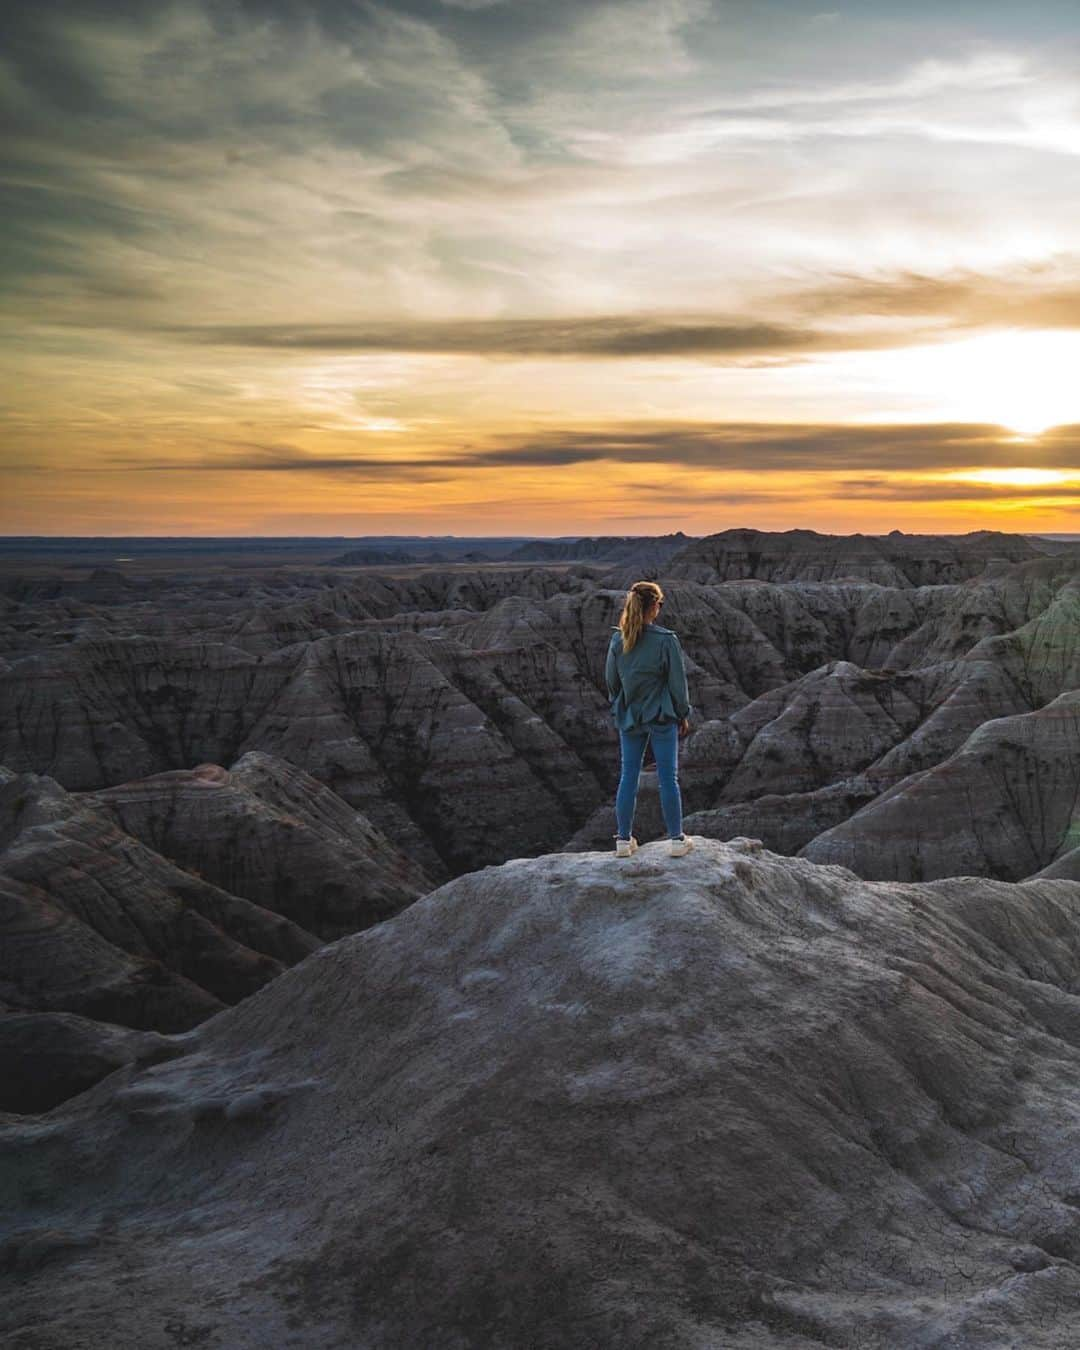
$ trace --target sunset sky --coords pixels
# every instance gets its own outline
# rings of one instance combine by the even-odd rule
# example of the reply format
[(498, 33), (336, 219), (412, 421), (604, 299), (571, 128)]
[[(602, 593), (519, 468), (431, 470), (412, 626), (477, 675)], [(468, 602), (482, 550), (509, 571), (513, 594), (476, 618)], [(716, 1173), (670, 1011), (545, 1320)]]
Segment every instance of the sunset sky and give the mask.
[(704, 533), (735, 526), (844, 532), (1008, 530), (1080, 531), (1080, 14), (1076, 4), (871, 0), (831, 10), (785, 0), (408, 0), (181, 0), (6, 0), (0, 43), (4, 199), (0, 534)]

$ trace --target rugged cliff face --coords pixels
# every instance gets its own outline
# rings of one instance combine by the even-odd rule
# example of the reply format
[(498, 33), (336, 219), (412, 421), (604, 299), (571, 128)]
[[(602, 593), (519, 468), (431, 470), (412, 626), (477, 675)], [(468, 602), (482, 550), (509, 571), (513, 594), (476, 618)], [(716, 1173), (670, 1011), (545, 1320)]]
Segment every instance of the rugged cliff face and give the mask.
[(673, 860), (655, 845), (620, 863), (608, 854), (566, 854), (510, 862), (456, 879), (386, 922), (321, 949), (236, 1007), (151, 1051), (46, 1118), (0, 1125), (0, 1200), (9, 1278), (0, 1296), (6, 1343), (50, 1350), (86, 1345), (345, 1346), (675, 1346), (877, 1348), (924, 1345), (1062, 1347), (1073, 1344), (1080, 1283), (1080, 945), (1080, 884), (1058, 880), (1014, 884), (969, 877), (919, 884), (865, 882), (848, 870), (761, 851), (755, 841), (699, 841), (689, 857)]

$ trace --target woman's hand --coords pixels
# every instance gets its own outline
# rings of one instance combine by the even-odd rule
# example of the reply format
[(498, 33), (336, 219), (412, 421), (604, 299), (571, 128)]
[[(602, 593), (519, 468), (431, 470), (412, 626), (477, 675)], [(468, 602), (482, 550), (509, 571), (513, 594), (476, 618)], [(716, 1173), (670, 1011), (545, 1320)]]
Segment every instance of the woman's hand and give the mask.
[(689, 718), (682, 718), (678, 724), (678, 734), (680, 739), (683, 739), (690, 734), (690, 723)]

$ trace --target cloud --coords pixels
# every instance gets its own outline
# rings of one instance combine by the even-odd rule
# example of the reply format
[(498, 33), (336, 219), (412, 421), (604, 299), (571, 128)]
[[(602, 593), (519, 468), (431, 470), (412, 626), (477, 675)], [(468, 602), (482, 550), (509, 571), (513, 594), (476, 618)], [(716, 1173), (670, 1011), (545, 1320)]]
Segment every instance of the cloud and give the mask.
[[(15, 11), (7, 58), (0, 58), (0, 108), (8, 128), (0, 171), (13, 195), (0, 227), (5, 232), (4, 269), (43, 320), (129, 319), (134, 329), (143, 311), (169, 314), (271, 309), (293, 313), (298, 297), (322, 296), (317, 308), (325, 315), (328, 297), (364, 293), (366, 306), (395, 311), (405, 294), (438, 308), (462, 292), (430, 250), (433, 218), (393, 206), (392, 175), (446, 166), (462, 174), (505, 175), (520, 163), (520, 152), (489, 101), (488, 85), (463, 62), (454, 43), (434, 25), (382, 5), (290, 7), (174, 3), (113, 13), (65, 4)], [(146, 300), (132, 309), (92, 298), (92, 278), (103, 272), (116, 292), (126, 283)], [(69, 277), (79, 289), (64, 293), (50, 282)]]
[[(127, 472), (196, 471), (316, 473), (375, 479), (458, 478), (470, 471), (557, 468), (594, 464), (653, 465), (664, 469), (775, 474), (869, 471), (936, 474), (951, 468), (1032, 467), (1080, 470), (1080, 425), (1060, 427), (1019, 450), (1013, 433), (996, 426), (974, 424), (860, 425), (732, 423), (709, 425), (631, 425), (557, 430), (501, 444), (483, 443), (421, 456), (316, 453), (293, 445), (244, 443), (197, 456), (164, 458), (135, 453), (113, 453), (107, 466)], [(1001, 489), (983, 484), (924, 482), (895, 484), (879, 477), (846, 479), (833, 486), (855, 495), (887, 495), (914, 500), (924, 495), (966, 497), (1074, 495), (1073, 488)], [(717, 492), (712, 484), (694, 486), (694, 496), (714, 498)], [(733, 500), (755, 500), (752, 491), (739, 486)], [(715, 499), (728, 499), (727, 489)]]
[[(971, 49), (949, 57), (925, 56), (862, 79), (787, 77), (782, 70), (751, 82), (735, 77), (731, 94), (719, 99), (712, 90), (703, 98), (694, 87), (644, 124), (632, 118), (579, 136), (575, 143), (583, 154), (637, 164), (662, 164), (706, 156), (729, 147), (815, 144), (826, 151), (830, 142), (919, 140), (923, 156), (930, 142), (1014, 146), (1064, 155), (1080, 155), (1080, 118), (1070, 94), (1064, 62), (1056, 68), (1043, 52), (1039, 67), (1029, 55), (1005, 48), (986, 50), (972, 42)], [(827, 26), (818, 38), (827, 41)]]
[[(780, 325), (737, 320), (725, 323), (698, 316), (686, 318), (641, 314), (586, 317), (569, 315), (562, 318), (418, 321), (357, 324), (233, 325), (163, 327), (162, 335), (213, 345), (280, 350), (345, 352), (370, 350), (519, 357), (541, 356), (620, 357), (687, 355), (750, 355), (758, 353), (832, 350), (848, 342), (842, 337)], [(887, 345), (891, 340), (863, 334), (852, 342), (858, 347)]]
[[(1011, 238), (1037, 205), (1047, 233), (1068, 217), (1057, 182), (1001, 170), (970, 155), (935, 162), (890, 139), (935, 98), (973, 98), (1014, 130), (1053, 120), (1058, 140), (1069, 140), (1068, 86), (1049, 58), (1000, 45), (928, 55), (929, 30), (908, 52), (900, 34), (852, 79), (832, 27), (791, 35), (739, 5), (722, 15), (702, 0), (613, 0), (607, 3), (500, 4), (467, 10), (423, 0), (401, 5), (251, 0), (241, 6), (190, 0), (112, 4), (13, 4), (0, 82), (11, 206), (5, 215), (5, 269), (21, 303), (40, 320), (146, 326), (146, 320), (238, 331), (295, 324), (313, 351), (355, 320), (516, 319), (529, 315), (576, 325), (584, 351), (726, 351), (733, 345), (726, 329), (746, 330), (749, 345), (825, 350), (793, 311), (807, 274), (830, 274), (857, 248), (866, 269), (903, 274), (885, 240), (908, 237), (912, 256), (924, 255), (919, 234), (947, 243), (985, 215), (997, 240)], [(591, 340), (582, 321), (614, 314), (684, 314), (699, 313), (668, 331)], [(878, 337), (849, 328), (832, 336), (831, 350), (878, 345)], [(1055, 300), (1048, 286), (1040, 306), (1069, 323), (1076, 294)], [(995, 309), (957, 281), (952, 294), (973, 314)], [(997, 305), (1023, 318), (1024, 287), (999, 292)], [(814, 142), (806, 151), (775, 155), (765, 140)], [(966, 127), (978, 114), (967, 104), (948, 113)], [(950, 293), (939, 286), (934, 311), (947, 316)], [(844, 43), (858, 42), (858, 24), (846, 25)], [(900, 122), (874, 120), (900, 106)], [(915, 172), (926, 192), (905, 191)]]
[[(826, 105), (846, 105), (911, 101), (948, 91), (979, 90), (998, 91), (1032, 83), (1035, 78), (1026, 59), (1010, 51), (976, 51), (956, 61), (929, 56), (916, 62), (898, 77), (810, 84), (780, 84), (777, 88), (753, 90), (736, 98), (712, 101), (702, 114), (770, 108), (789, 108)], [(838, 15), (820, 15), (821, 19), (834, 18)]]
[(1037, 261), (1016, 263), (991, 270), (955, 267), (935, 274), (910, 267), (876, 275), (833, 269), (822, 283), (791, 293), (788, 298), (792, 313), (817, 317), (828, 316), (876, 315), (902, 319), (944, 319), (952, 327), (991, 327), (1006, 324), (1020, 328), (1080, 328), (1080, 251), (1062, 250)]
[[(937, 274), (910, 268), (867, 274), (833, 268), (813, 285), (760, 295), (754, 308), (772, 310), (778, 317), (769, 320), (747, 312), (637, 312), (585, 315), (570, 312), (556, 317), (433, 320), (278, 324), (162, 325), (157, 331), (167, 337), (211, 345), (271, 350), (359, 352), (369, 350), (518, 357), (565, 356), (610, 358), (672, 355), (780, 359), (785, 355), (885, 349), (948, 341), (949, 337), (1008, 327), (1016, 329), (1080, 328), (1080, 252), (1063, 252), (1039, 262), (981, 271), (959, 267)], [(872, 328), (859, 321), (869, 318), (878, 321)]]
[(1062, 485), (1024, 486), (967, 482), (937, 482), (930, 480), (914, 483), (869, 478), (853, 480), (842, 480), (834, 486), (844, 496), (885, 500), (925, 502), (930, 501), (961, 501), (1029, 499), (1053, 501), (1057, 504), (1074, 500), (1080, 503), (1080, 482)]
[[(734, 489), (714, 491), (658, 489), (651, 485), (634, 485), (630, 488), (637, 495), (648, 498), (652, 503), (665, 503), (683, 510), (698, 510), (705, 505), (728, 504), (772, 504), (805, 501), (806, 497), (805, 489), (786, 491), (782, 489)], [(670, 510), (664, 518), (671, 520)], [(626, 518), (642, 518), (631, 515)]]
[(934, 472), (952, 468), (1017, 466), (1080, 469), (1080, 426), (1060, 427), (1019, 449), (1013, 432), (999, 426), (973, 423), (929, 424), (800, 425), (747, 423), (640, 426), (554, 431), (523, 441), (513, 441), (477, 456), (476, 463), (557, 467), (601, 461), (678, 466), (700, 470), (728, 470), (752, 472), (837, 472), (874, 469), (896, 472)]
[(473, 461), (459, 454), (430, 457), (380, 457), (373, 455), (334, 455), (313, 453), (291, 445), (258, 445), (252, 444), (199, 455), (167, 458), (140, 453), (115, 453), (107, 456), (104, 464), (96, 464), (91, 471), (100, 472), (103, 467), (127, 473), (195, 472), (292, 473), (331, 474), (351, 479), (432, 481), (456, 477)]

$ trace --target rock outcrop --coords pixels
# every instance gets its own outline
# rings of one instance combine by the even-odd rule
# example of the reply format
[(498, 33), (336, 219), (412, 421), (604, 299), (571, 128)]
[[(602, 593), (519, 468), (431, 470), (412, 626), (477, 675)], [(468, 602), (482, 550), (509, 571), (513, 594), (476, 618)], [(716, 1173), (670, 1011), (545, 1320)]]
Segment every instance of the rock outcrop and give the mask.
[(171, 1040), (173, 1058), (127, 1066), (43, 1118), (0, 1125), (0, 1210), (5, 1220), (0, 1325), (8, 1345), (42, 1350), (104, 1344), (123, 1350), (162, 1345), (444, 1347), (721, 1346), (745, 1350), (848, 1346), (876, 1350), (938, 1345), (1046, 1350), (1074, 1345), (1080, 1282), (1080, 884), (1064, 881), (1000, 882), (969, 877), (918, 884), (865, 882), (846, 869), (771, 854), (754, 841), (699, 841), (686, 859), (647, 846), (626, 862), (589, 854), (517, 860), (454, 880), (385, 923), (321, 949), (240, 1005)]
[[(233, 646), (196, 643), (175, 646), (148, 639), (119, 639), (26, 657), (0, 676), (0, 759), (12, 769), (46, 773), (73, 790), (90, 790), (206, 762), (228, 765), (255, 748), (300, 765), (366, 817), (433, 876), (504, 858), (508, 852), (539, 852), (558, 845), (600, 799), (604, 791), (581, 754), (606, 714), (606, 700), (550, 648), (482, 656), (448, 639), (357, 629), (341, 637), (285, 647), (260, 660)], [(575, 694), (547, 720), (536, 710), (546, 702), (548, 689), (569, 681)]]
[(1041, 551), (1047, 554), (1076, 552), (1080, 550), (1080, 536), (1072, 535), (1062, 538), (1046, 535), (1026, 535), (1025, 538)]

